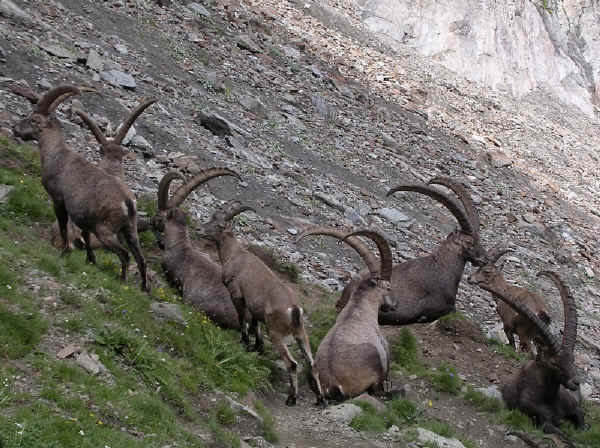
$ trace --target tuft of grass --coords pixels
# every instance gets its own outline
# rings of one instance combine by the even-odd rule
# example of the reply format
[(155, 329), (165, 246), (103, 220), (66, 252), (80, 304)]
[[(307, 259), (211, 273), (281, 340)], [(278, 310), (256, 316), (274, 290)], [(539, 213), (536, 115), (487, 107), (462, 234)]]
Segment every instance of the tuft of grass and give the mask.
[(217, 421), (222, 425), (228, 426), (234, 424), (236, 420), (236, 414), (229, 403), (225, 400), (221, 400), (217, 405), (216, 414)]
[(0, 357), (12, 359), (20, 358), (33, 351), (36, 346), (47, 329), (48, 325), (46, 321), (37, 313), (33, 312), (29, 313), (17, 313), (10, 311), (0, 303)]
[(225, 448), (240, 448), (241, 444), (240, 438), (228, 430), (222, 427), (219, 422), (217, 417), (213, 417), (209, 420), (208, 425), (212, 432), (217, 446)]
[(527, 361), (528, 357), (524, 354), (520, 352), (515, 351), (511, 346), (507, 345), (500, 341), (494, 338), (489, 338), (486, 342), (493, 350), (496, 353), (506, 358), (511, 359), (518, 361), (522, 363)]
[(156, 215), (158, 209), (158, 205), (155, 196), (150, 194), (142, 194), (136, 201), (136, 206), (139, 211), (146, 213), (148, 217), (152, 217)]
[(279, 435), (276, 430), (276, 423), (274, 418), (266, 408), (265, 408), (263, 404), (256, 400), (253, 404), (257, 412), (262, 419), (261, 428), (264, 437), (269, 443), (275, 444), (279, 442)]
[(460, 391), (463, 383), (458, 374), (454, 366), (443, 362), (436, 370), (429, 373), (428, 376), (429, 376), (433, 387), (436, 391), (449, 393), (455, 395)]
[(448, 438), (454, 438), (455, 434), (454, 430), (451, 425), (447, 422), (440, 420), (430, 420), (424, 421), (419, 423), (419, 426), (429, 430), (441, 436)]
[(143, 249), (156, 247), (157, 245), (157, 240), (158, 242), (156, 235), (151, 231), (144, 231), (139, 234), (139, 237), (140, 243)]
[(416, 374), (421, 376), (425, 374), (426, 370), (425, 366), (423, 365), (418, 352), (418, 343), (416, 338), (413, 334), (410, 329), (403, 327), (391, 346), (392, 359), (395, 364), (399, 366), (405, 371), (410, 374)]
[(400, 398), (395, 398), (386, 404), (386, 411), (378, 412), (371, 404), (360, 401), (355, 401), (355, 403), (362, 408), (363, 412), (352, 419), (350, 426), (359, 431), (381, 432), (385, 431), (393, 425), (400, 427), (416, 421), (422, 414), (422, 410), (413, 403), (408, 400)]
[(309, 317), (312, 326), (309, 331), (309, 341), (313, 355), (317, 350), (319, 345), (329, 330), (334, 324), (338, 315), (333, 305), (334, 302), (330, 295), (324, 293), (324, 296), (319, 301), (319, 303), (310, 314)]
[(469, 385), (464, 395), (464, 399), (478, 409), (490, 413), (497, 413), (501, 411), (504, 407), (502, 401), (496, 398), (490, 397), (481, 392), (476, 390), (470, 385)]

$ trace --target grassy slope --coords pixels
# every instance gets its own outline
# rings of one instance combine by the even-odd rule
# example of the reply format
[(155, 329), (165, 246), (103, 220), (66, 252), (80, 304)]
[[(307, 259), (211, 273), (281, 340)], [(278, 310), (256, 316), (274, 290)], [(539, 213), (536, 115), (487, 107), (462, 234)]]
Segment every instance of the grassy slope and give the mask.
[[(226, 402), (220, 401), (206, 410), (205, 394), (215, 388), (242, 394), (250, 390), (269, 388), (269, 361), (242, 350), (237, 333), (219, 330), (203, 315), (182, 304), (187, 317), (186, 325), (155, 320), (149, 310), (150, 301), (156, 300), (180, 303), (177, 294), (156, 277), (151, 298), (141, 292), (135, 273), (127, 284), (117, 281), (119, 266), (115, 255), (99, 253), (97, 266), (86, 265), (81, 250), (62, 257), (47, 241), (47, 231), (54, 217), (46, 194), (39, 181), (40, 169), (36, 148), (16, 145), (0, 135), (0, 183), (14, 186), (7, 203), (0, 205), (0, 271), (0, 354), (4, 361), (0, 366), (0, 435), (5, 447), (161, 447), (174, 442), (179, 446), (205, 446), (198, 434), (211, 434), (217, 446), (239, 446), (239, 439), (227, 429), (236, 419)], [(416, 341), (408, 329), (403, 329), (391, 344), (395, 368), (428, 379), (436, 392), (462, 395), (465, 402), (487, 413), (491, 423), (499, 423), (540, 436), (526, 416), (505, 410), (501, 403), (463, 386), (455, 369), (449, 364), (432, 371), (420, 363)], [(408, 428), (418, 425), (447, 436), (456, 435), (448, 423), (426, 419), (424, 409), (405, 400), (397, 399), (387, 402), (387, 410), (381, 414), (363, 403), (364, 413), (351, 423), (357, 430), (385, 431), (392, 425)], [(314, 350), (335, 318), (334, 297), (315, 305), (311, 314), (311, 344)], [(70, 358), (58, 359), (55, 354), (70, 343), (77, 344), (90, 353), (97, 354), (106, 371), (97, 375), (90, 375)], [(600, 411), (591, 407), (588, 411), (589, 432), (577, 432), (567, 428), (578, 442), (590, 447), (600, 444)], [(277, 440), (275, 428), (266, 424), (262, 429), (266, 439)], [(467, 446), (475, 446), (467, 439), (461, 438)]]

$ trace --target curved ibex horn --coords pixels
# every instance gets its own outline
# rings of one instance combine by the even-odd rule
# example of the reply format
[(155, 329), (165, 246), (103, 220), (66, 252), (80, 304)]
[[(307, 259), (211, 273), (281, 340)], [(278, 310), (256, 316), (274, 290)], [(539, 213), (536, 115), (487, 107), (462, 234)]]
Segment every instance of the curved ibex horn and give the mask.
[[(75, 93), (69, 92), (56, 98), (48, 108), (48, 114), (53, 113), (60, 104), (64, 101), (71, 96), (75, 95)], [(91, 92), (98, 93), (98, 90), (85, 86), (78, 86), (79, 93), (87, 92)]]
[(371, 276), (379, 276), (382, 280), (389, 281), (391, 280), (392, 266), (393, 258), (391, 250), (387, 241), (384, 236), (377, 231), (370, 229), (359, 229), (345, 235), (342, 241), (346, 242), (346, 239), (355, 236), (364, 236), (369, 238), (374, 241), (378, 248), (381, 262), (381, 269), (370, 270)]
[(342, 231), (338, 229), (327, 227), (314, 227), (316, 228), (309, 229), (301, 233), (295, 240), (296, 244), (300, 242), (300, 240), (307, 236), (314, 235), (324, 235), (333, 237), (344, 241), (357, 252), (366, 264), (370, 272), (374, 272), (379, 269), (378, 262), (371, 251), (371, 249), (359, 239), (353, 237), (345, 238), (348, 232)]
[(78, 87), (70, 85), (61, 85), (50, 90), (42, 97), (38, 100), (36, 107), (35, 112), (40, 114), (47, 115), (53, 112), (60, 103), (73, 95), (77, 95), (81, 94), (81, 90)]
[(170, 171), (162, 178), (159, 184), (158, 191), (158, 210), (167, 210), (169, 207), (169, 190), (171, 182), (176, 179), (185, 182), (185, 177), (178, 172), (174, 171)]
[(113, 142), (119, 145), (121, 145), (127, 133), (133, 124), (140, 115), (151, 105), (158, 101), (158, 100), (154, 98), (150, 98), (139, 105), (133, 110), (127, 119), (123, 121), (116, 136), (114, 137)]
[(470, 235), (474, 234), (473, 228), (465, 213), (455, 201), (443, 193), (433, 188), (423, 185), (415, 185), (412, 184), (408, 185), (399, 185), (390, 189), (387, 193), (388, 197), (398, 191), (410, 191), (420, 193), (428, 196), (445, 206), (453, 215), (459, 223), (464, 233)]
[(227, 168), (212, 168), (202, 171), (177, 189), (169, 202), (169, 208), (178, 207), (194, 189), (213, 178), (223, 176), (232, 176), (241, 180), (241, 176), (234, 171)]
[(560, 354), (561, 345), (554, 335), (551, 332), (549, 326), (545, 325), (544, 322), (525, 305), (520, 300), (514, 300), (502, 291), (494, 291), (494, 293), (498, 298), (506, 303), (514, 309), (518, 313), (524, 316), (534, 324), (550, 349), (555, 354)]
[(474, 235), (479, 236), (480, 224), (479, 217), (472, 200), (471, 196), (465, 187), (460, 183), (450, 178), (442, 176), (438, 176), (430, 180), (428, 184), (442, 185), (453, 191), (458, 197), (463, 205), (465, 211), (474, 231)]
[(490, 252), (488, 256), (488, 263), (495, 264), (501, 257), (507, 253), (516, 251), (513, 247), (508, 247), (501, 245), (503, 244), (499, 244), (493, 248)]
[(577, 312), (575, 300), (566, 284), (562, 280), (556, 272), (550, 271), (540, 271), (537, 275), (537, 277), (545, 276), (551, 279), (559, 290), (564, 310), (564, 328), (561, 349), (565, 355), (571, 355), (577, 338)]
[(100, 145), (104, 146), (108, 144), (108, 140), (102, 132), (95, 121), (88, 115), (80, 109), (75, 109), (75, 113), (81, 118), (91, 131)]

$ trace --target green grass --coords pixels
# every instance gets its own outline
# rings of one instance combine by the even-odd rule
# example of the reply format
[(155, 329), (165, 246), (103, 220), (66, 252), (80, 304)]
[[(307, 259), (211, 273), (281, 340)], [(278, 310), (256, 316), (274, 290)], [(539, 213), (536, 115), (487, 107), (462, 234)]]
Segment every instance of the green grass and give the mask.
[(434, 389), (439, 392), (443, 392), (455, 395), (459, 393), (463, 383), (456, 370), (452, 365), (443, 362), (436, 370), (428, 373), (431, 382)]
[(355, 401), (354, 403), (361, 407), (363, 412), (351, 420), (350, 426), (359, 431), (382, 432), (387, 430), (393, 425), (400, 427), (406, 426), (417, 421), (422, 414), (422, 410), (410, 401), (400, 398), (396, 398), (386, 403), (386, 410), (382, 412), (377, 411), (372, 405), (361, 401)]
[(469, 385), (463, 397), (467, 402), (474, 406), (478, 409), (485, 412), (492, 413), (497, 413), (501, 411), (504, 407), (502, 401), (496, 398), (490, 397), (481, 392), (476, 390), (471, 386)]
[(36, 346), (47, 329), (48, 325), (46, 321), (37, 313), (33, 312), (29, 313), (16, 313), (0, 303), (0, 357), (12, 359), (20, 358), (31, 352)]
[[(291, 262), (283, 261), (282, 256), (272, 249), (267, 247), (256, 245), (249, 245), (248, 250), (259, 258), (268, 266), (276, 272), (283, 276), (284, 278), (293, 283), (298, 283), (299, 281), (300, 270), (297, 265)], [(237, 219), (242, 219), (242, 216)]]
[(321, 342), (329, 330), (334, 324), (337, 317), (337, 314), (334, 306), (335, 300), (331, 295), (323, 291), (318, 304), (309, 315), (309, 319), (312, 325), (312, 326), (309, 330), (309, 339), (312, 353), (315, 354)]
[(395, 340), (391, 342), (391, 355), (393, 363), (409, 374), (414, 374), (422, 376), (426, 373), (426, 368), (423, 364), (420, 358), (417, 340), (409, 328), (402, 328)]
[(265, 408), (263, 404), (256, 400), (253, 404), (257, 412), (262, 419), (261, 428), (264, 437), (269, 443), (275, 444), (279, 442), (279, 435), (276, 429), (276, 423), (274, 418), (270, 412)]
[(510, 346), (503, 343), (503, 342), (493, 338), (491, 338), (486, 341), (488, 345), (496, 353), (508, 359), (515, 360), (521, 362), (525, 362), (529, 359), (526, 354), (517, 351)]

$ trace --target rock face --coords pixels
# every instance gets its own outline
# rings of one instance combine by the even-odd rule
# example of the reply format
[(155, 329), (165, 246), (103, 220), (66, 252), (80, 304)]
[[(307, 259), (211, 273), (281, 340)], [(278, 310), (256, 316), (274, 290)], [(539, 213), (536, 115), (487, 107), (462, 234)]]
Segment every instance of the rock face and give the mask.
[(432, 0), (416, 2), (407, 0), (362, 0), (364, 22), (371, 31), (385, 35), (397, 43), (413, 46), (416, 50), (474, 81), (520, 96), (527, 94), (537, 89), (549, 89), (565, 102), (575, 105), (588, 114), (593, 114), (599, 93), (598, 74), (600, 67), (600, 43), (596, 38), (600, 29), (600, 5), (590, 0), (570, 0), (530, 1), (510, 0), (499, 2), (492, 0), (452, 0), (443, 4)]

